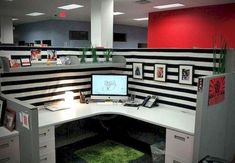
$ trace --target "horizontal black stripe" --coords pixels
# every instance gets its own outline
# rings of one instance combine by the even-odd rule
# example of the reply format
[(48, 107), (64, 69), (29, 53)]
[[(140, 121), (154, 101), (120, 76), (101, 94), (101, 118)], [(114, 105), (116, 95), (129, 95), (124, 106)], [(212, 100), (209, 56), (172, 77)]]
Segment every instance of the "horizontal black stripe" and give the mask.
[[(213, 58), (202, 58), (194, 57), (178, 56), (148, 56), (140, 55), (142, 56), (138, 55), (128, 55), (130, 56), (125, 56), (126, 58), (137, 59), (149, 59), (162, 60), (166, 60), (165, 63), (165, 64), (167, 64), (167, 60), (181, 61), (185, 61), (200, 62), (213, 62)], [(217, 62), (219, 61), (217, 58)], [(163, 64), (164, 64), (164, 63), (160, 63)]]
[(150, 90), (153, 88), (163, 89), (173, 91), (181, 92), (186, 93), (195, 94), (198, 92), (196, 91), (187, 89), (172, 87), (158, 85), (156, 84), (157, 85), (153, 84), (149, 84), (148, 82), (148, 84), (136, 82), (134, 81), (129, 81), (128, 84), (137, 85), (135, 86), (140, 86), (149, 87)]
[(182, 100), (193, 102), (196, 102), (196, 99), (193, 98), (180, 96), (163, 93), (159, 92), (155, 92), (148, 90), (142, 90), (135, 88), (129, 88), (130, 91), (134, 91), (142, 93), (150, 94), (153, 95), (166, 97), (171, 98)]
[(84, 75), (80, 76), (72, 76), (58, 77), (54, 77), (52, 76), (51, 78), (35, 79), (16, 81), (10, 81), (2, 82), (2, 86), (16, 85), (29, 84), (37, 83), (50, 82), (54, 81), (67, 80), (83, 79), (89, 78), (90, 80), (91, 76), (92, 75)]
[(106, 67), (102, 68), (92, 68), (76, 69), (70, 69), (58, 70), (42, 71), (37, 71), (23, 72), (7, 73), (3, 73), (2, 72), (1, 77), (10, 77), (23, 76), (40, 75), (50, 74), (61, 73), (65, 73), (82, 72), (88, 72), (89, 74), (89, 71), (104, 71), (111, 70), (114, 68), (110, 67)]
[[(61, 92), (56, 92), (44, 94), (40, 94), (28, 96), (20, 97), (16, 98), (23, 101), (28, 100), (40, 98), (49, 97), (60, 95), (64, 95), (65, 91), (59, 91)], [(81, 91), (83, 92), (86, 91), (90, 91), (90, 88), (81, 88), (83, 89), (78, 89), (72, 90), (73, 93), (77, 93)], [(69, 91), (68, 89), (67, 91)]]
[(64, 84), (60, 84), (49, 86), (43, 86), (39, 87), (27, 88), (20, 89), (8, 90), (2, 91), (3, 94), (8, 94), (23, 93), (35, 91), (38, 91), (50, 89), (54, 89), (63, 87), (78, 86), (84, 85), (91, 84), (91, 82), (81, 82), (79, 83), (72, 83)]
[[(213, 53), (214, 50), (212, 49), (153, 49), (148, 48), (144, 49), (113, 49), (114, 52), (130, 52), (134, 51), (139, 52), (185, 52), (202, 53)], [(84, 49), (82, 48), (74, 48), (56, 47), (30, 47), (12, 46), (0, 46), (0, 50), (9, 50), (13, 51), (17, 50), (18, 51), (22, 51), (34, 49), (41, 49), (42, 51), (51, 50), (55, 50), (72, 51), (81, 51)], [(108, 49), (102, 48), (97, 48), (97, 51), (104, 51)], [(216, 49), (216, 53), (218, 53), (221, 51), (218, 49)], [(88, 51), (92, 50), (89, 48), (87, 48)]]

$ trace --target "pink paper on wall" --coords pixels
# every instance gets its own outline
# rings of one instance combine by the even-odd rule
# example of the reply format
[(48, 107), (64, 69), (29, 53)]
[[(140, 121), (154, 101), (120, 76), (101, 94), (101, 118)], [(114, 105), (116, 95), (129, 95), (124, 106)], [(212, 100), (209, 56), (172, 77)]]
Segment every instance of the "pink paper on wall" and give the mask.
[(217, 104), (223, 101), (224, 101), (225, 95), (225, 78), (224, 76), (222, 77), (217, 77), (210, 80), (209, 87), (209, 91), (208, 104), (209, 106)]

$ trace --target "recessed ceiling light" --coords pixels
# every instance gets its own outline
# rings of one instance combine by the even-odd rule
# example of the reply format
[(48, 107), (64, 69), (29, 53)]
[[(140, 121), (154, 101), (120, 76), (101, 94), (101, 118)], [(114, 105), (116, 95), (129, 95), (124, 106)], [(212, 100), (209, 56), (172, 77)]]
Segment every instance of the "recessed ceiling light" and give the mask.
[(29, 16), (38, 16), (45, 15), (45, 13), (35, 12), (31, 13), (25, 15)]
[(145, 18), (136, 18), (132, 20), (140, 21), (144, 21), (148, 20), (148, 17), (143, 17)]
[(69, 4), (71, 5), (67, 5), (59, 7), (57, 8), (61, 9), (68, 10), (79, 8), (84, 7), (83, 5), (73, 4)]
[(125, 14), (122, 12), (114, 12), (113, 14), (114, 16), (119, 15)]
[(12, 21), (16, 21), (20, 19), (17, 18), (12, 18)]
[(176, 4), (169, 4), (165, 5), (155, 6), (152, 8), (163, 9), (170, 8), (181, 7), (185, 5), (178, 3), (174, 3)]

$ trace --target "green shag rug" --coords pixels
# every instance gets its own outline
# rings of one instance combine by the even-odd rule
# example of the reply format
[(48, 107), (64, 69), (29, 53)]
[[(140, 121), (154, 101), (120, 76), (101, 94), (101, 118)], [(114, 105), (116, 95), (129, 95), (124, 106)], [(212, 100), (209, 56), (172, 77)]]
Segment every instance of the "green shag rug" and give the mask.
[(101, 143), (75, 151), (74, 154), (78, 157), (84, 160), (89, 163), (127, 163), (133, 160), (135, 160), (143, 156), (145, 154), (141, 152), (129, 147), (118, 143), (113, 141), (108, 140)]

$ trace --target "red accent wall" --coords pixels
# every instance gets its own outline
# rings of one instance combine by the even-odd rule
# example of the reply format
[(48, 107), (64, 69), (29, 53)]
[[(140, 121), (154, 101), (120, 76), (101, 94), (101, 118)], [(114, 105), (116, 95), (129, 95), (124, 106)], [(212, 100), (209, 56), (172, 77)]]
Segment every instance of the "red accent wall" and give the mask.
[(221, 47), (220, 46), (220, 39), (222, 35), (227, 41), (229, 47), (235, 47), (235, 3), (230, 4), (221, 5), (201, 7), (185, 9), (149, 13), (148, 34), (148, 48), (212, 48), (213, 42), (213, 37), (217, 36), (216, 37), (217, 46)]

